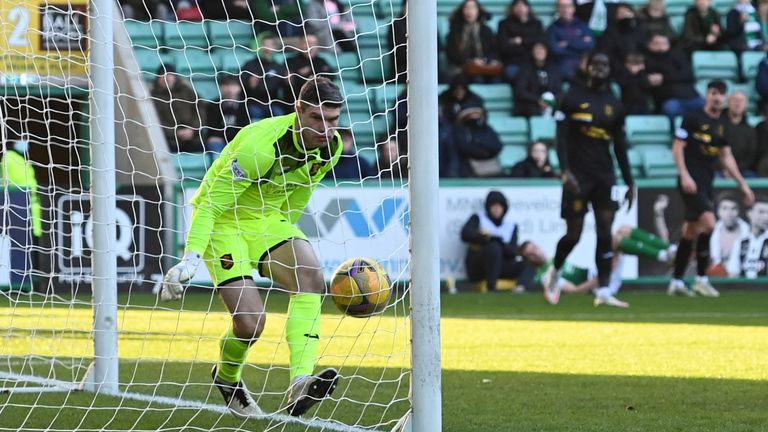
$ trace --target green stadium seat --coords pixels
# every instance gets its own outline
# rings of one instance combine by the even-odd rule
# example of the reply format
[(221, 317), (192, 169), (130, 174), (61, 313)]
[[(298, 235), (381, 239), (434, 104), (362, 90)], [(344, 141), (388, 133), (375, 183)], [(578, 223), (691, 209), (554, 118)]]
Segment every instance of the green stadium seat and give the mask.
[(513, 95), (511, 86), (508, 84), (471, 84), (469, 88), (473, 92), (482, 98), (485, 104), (486, 109), (490, 112), (496, 112), (508, 115), (512, 113), (513, 107)]
[(251, 23), (244, 21), (231, 20), (227, 21), (206, 20), (207, 28), (211, 46), (221, 47), (250, 46), (254, 39), (253, 26)]
[(555, 148), (550, 148), (548, 151), (548, 158), (550, 163), (555, 170), (559, 170), (560, 165), (559, 164), (559, 159), (557, 155), (557, 152)]
[(670, 24), (675, 33), (679, 35), (682, 34), (684, 23), (684, 16), (680, 15), (671, 15), (669, 21), (670, 19)]
[(205, 22), (183, 22), (163, 22), (164, 46), (170, 48), (184, 48), (189, 47), (206, 48), (210, 45)]
[(405, 88), (405, 84), (390, 84), (392, 83), (374, 88), (374, 97), (376, 110), (379, 112), (390, 112), (396, 108), (397, 100), (398, 97)]
[(131, 40), (131, 42), (134, 48), (139, 47), (156, 48), (162, 45), (163, 40), (163, 28), (160, 22), (155, 20), (147, 22), (144, 22), (132, 20), (125, 20), (124, 22), (125, 28)]
[(747, 122), (750, 126), (755, 127), (760, 123), (765, 120), (765, 117), (761, 115), (753, 115), (751, 114), (747, 116)]
[(370, 116), (377, 112), (373, 87), (366, 86), (362, 84), (353, 82), (343, 82), (340, 86), (346, 102), (345, 109), (351, 113)]
[(553, 117), (532, 117), (529, 119), (530, 127), (530, 138), (532, 142), (541, 140), (546, 141), (554, 141), (556, 134), (556, 123)]
[(672, 138), (670, 123), (668, 117), (661, 115), (630, 115), (626, 117), (625, 127), (628, 142), (631, 147), (649, 145), (670, 145)]
[[(638, 149), (628, 149), (628, 157), (632, 174), (635, 179), (643, 177), (644, 173), (644, 157), (643, 152)], [(621, 171), (618, 162), (614, 161), (615, 173), (617, 178), (620, 179), (622, 178)]]
[(361, 51), (361, 65), (364, 82), (369, 83), (383, 83), (390, 73), (391, 67), (391, 54), (368, 49), (368, 50)]
[(502, 142), (505, 146), (514, 145), (525, 147), (530, 143), (528, 127), (528, 122), (526, 118), (522, 117), (499, 117), (491, 117), (488, 119), (488, 123), (497, 133), (501, 139)]
[(674, 16), (678, 16), (683, 17), (688, 8), (692, 7), (692, 2), (688, 0), (669, 0), (666, 5), (666, 9), (667, 13), (670, 17)]
[(247, 62), (256, 57), (255, 54), (251, 49), (243, 47), (235, 47), (233, 48), (219, 48), (214, 51), (212, 55), (217, 69), (217, 71), (238, 74), (242, 72), (242, 66)]
[(498, 157), (501, 165), (505, 168), (510, 168), (517, 163), (526, 158), (527, 151), (525, 146), (515, 145), (504, 145)]
[(209, 164), (209, 158), (203, 153), (183, 153), (171, 154), (170, 156), (173, 164), (179, 175), (182, 179), (202, 179), (206, 171)]
[(671, 150), (668, 146), (647, 146), (640, 149), (642, 153), (645, 176), (649, 178), (672, 178), (676, 177), (678, 173)]
[(214, 77), (210, 77), (199, 75), (193, 77), (190, 81), (199, 99), (209, 102), (217, 100), (220, 98), (220, 94), (217, 81)]
[(195, 48), (186, 48), (188, 49), (172, 51), (171, 54), (174, 60), (173, 62), (179, 74), (188, 77), (195, 75), (202, 75), (215, 77), (217, 70), (216, 62), (211, 52)]
[(344, 52), (338, 53), (324, 52), (318, 55), (323, 58), (334, 70), (340, 73), (341, 82), (347, 83), (348, 82), (362, 82), (362, 77), (360, 61), (357, 52)]
[(754, 81), (756, 77), (759, 65), (762, 60), (766, 58), (766, 54), (763, 52), (747, 51), (741, 54), (741, 62), (742, 74), (745, 79), (750, 82)]
[(147, 48), (138, 46), (140, 47), (134, 47), (133, 52), (139, 68), (146, 76), (143, 76), (144, 79), (153, 79), (156, 77), (155, 73), (160, 65), (167, 62), (170, 63), (174, 63), (174, 58), (172, 54), (153, 48)]
[(378, 141), (387, 139), (386, 137), (394, 135), (395, 131), (395, 126), (389, 127), (389, 122), (385, 114), (379, 113), (372, 115), (360, 112), (344, 111), (340, 119), (340, 127), (348, 127), (352, 129), (352, 133), (357, 147), (362, 148), (374, 147)]
[(735, 80), (739, 79), (738, 62), (736, 55), (733, 51), (695, 51), (692, 55), (692, 63), (696, 79), (716, 79)]

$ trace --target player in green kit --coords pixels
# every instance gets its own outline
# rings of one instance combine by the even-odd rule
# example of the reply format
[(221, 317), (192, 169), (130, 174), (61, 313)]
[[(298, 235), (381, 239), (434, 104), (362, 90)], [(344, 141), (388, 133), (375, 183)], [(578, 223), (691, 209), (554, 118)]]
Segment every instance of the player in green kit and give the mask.
[[(622, 225), (612, 235), (612, 247), (615, 252), (609, 282), (606, 287), (598, 288), (597, 270), (580, 267), (567, 262), (561, 267), (558, 282), (560, 291), (567, 293), (582, 293), (593, 291), (595, 295), (594, 306), (604, 305), (625, 308), (630, 304), (615, 298), (622, 285), (622, 273), (625, 254), (641, 256), (668, 263), (674, 260), (676, 250), (675, 246), (646, 231), (626, 225)], [(545, 287), (547, 287), (549, 271), (552, 266), (552, 260), (547, 258), (539, 247), (526, 249), (526, 260), (538, 266), (536, 272), (535, 281)], [(549, 297), (546, 288), (544, 294), (546, 300), (553, 305), (558, 302)]]
[(231, 413), (243, 417), (255, 417), (263, 414), (244, 385), (241, 376), (250, 346), (258, 340), (264, 328), (266, 316), (263, 303), (252, 276), (254, 269), (291, 293), (285, 334), (290, 352), (290, 379), (287, 410), (293, 416), (302, 415), (315, 404), (332, 393), (338, 382), (338, 372), (330, 367), (313, 376), (320, 339), (321, 297), (325, 290), (324, 279), (319, 261), (304, 233), (295, 225), (319, 183), (338, 161), (342, 151), (341, 137), (336, 132), (343, 101), (339, 88), (327, 78), (318, 77), (302, 86), (296, 105), (296, 113), (261, 120), (242, 129), (225, 148), (206, 174), (192, 201), (194, 207), (184, 255), (180, 263), (169, 270), (165, 276), (161, 294), (162, 300), (175, 300), (182, 296), (184, 287), (201, 264), (205, 264), (222, 299), (232, 316), (231, 325), (220, 338), (220, 359), (211, 374)]

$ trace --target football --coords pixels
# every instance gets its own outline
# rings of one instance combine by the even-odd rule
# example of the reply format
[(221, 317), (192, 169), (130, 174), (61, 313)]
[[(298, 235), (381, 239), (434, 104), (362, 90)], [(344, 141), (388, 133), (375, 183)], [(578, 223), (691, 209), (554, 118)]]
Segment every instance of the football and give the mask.
[(391, 282), (386, 272), (378, 262), (370, 258), (353, 258), (344, 262), (335, 270), (331, 281), (330, 290), (334, 302), (338, 309), (350, 316), (357, 317), (368, 317), (380, 313), (386, 308), (391, 292)]

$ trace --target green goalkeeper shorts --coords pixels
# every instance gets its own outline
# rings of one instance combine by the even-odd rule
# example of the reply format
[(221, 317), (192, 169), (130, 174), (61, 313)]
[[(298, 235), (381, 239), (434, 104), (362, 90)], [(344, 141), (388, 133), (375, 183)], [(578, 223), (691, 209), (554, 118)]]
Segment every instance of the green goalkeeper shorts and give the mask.
[(306, 239), (306, 235), (294, 224), (281, 218), (269, 218), (261, 220), (252, 220), (246, 221), (217, 223), (211, 235), (211, 239), (203, 257), (214, 285), (219, 286), (235, 280), (240, 280), (244, 278), (252, 278), (253, 269), (259, 270), (260, 260), (268, 260), (267, 252), (288, 240), (295, 238)]

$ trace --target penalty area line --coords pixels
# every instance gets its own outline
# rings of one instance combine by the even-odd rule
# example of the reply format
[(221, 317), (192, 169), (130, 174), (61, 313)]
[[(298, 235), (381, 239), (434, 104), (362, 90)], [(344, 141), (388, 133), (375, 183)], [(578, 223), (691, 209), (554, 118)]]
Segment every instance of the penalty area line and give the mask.
[[(77, 383), (10, 372), (0, 371), (0, 380), (10, 380), (27, 382), (39, 385), (42, 387), (6, 387), (0, 388), (0, 394), (17, 393), (30, 393), (78, 391), (82, 390), (81, 385)], [(219, 414), (231, 414), (225, 406), (210, 404), (203, 402), (163, 396), (121, 391), (116, 393), (108, 392), (101, 392), (102, 395), (146, 402), (153, 402), (168, 405), (179, 408), (190, 408), (207, 411)], [(288, 423), (299, 424), (310, 427), (341, 432), (380, 432), (375, 429), (353, 427), (334, 421), (318, 419), (308, 419), (281, 414), (274, 413), (256, 417), (253, 420), (267, 420)]]

